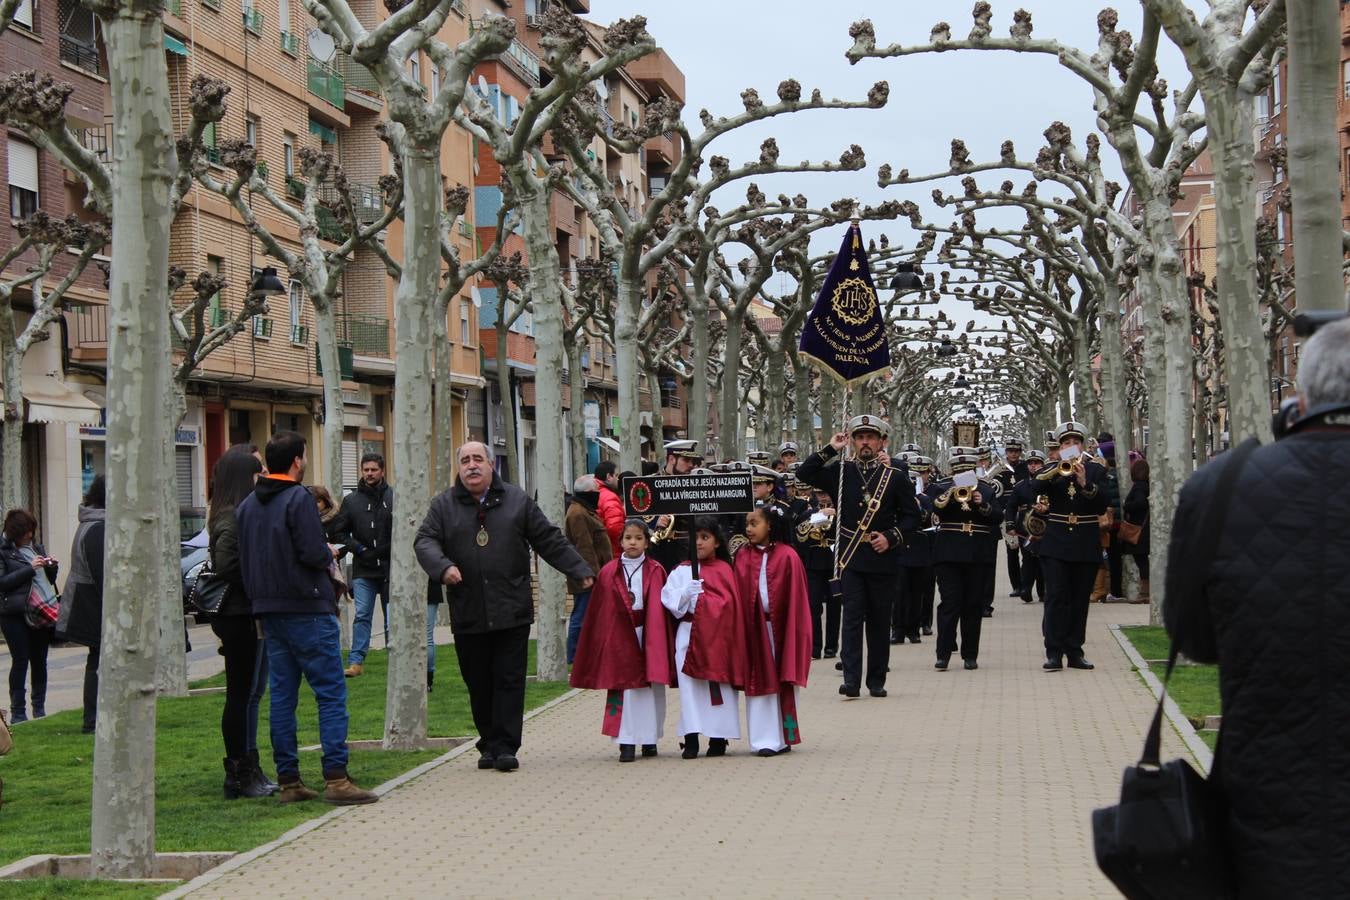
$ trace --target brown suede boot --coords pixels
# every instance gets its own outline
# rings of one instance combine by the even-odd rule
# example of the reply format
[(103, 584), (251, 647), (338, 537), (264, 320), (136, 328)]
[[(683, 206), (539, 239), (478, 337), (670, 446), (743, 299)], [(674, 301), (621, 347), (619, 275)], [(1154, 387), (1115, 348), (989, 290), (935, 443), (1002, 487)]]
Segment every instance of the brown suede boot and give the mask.
[(286, 776), (280, 776), (278, 800), (283, 804), (310, 800), (319, 796), (317, 792), (309, 788), (297, 777), (290, 781)]
[(1134, 602), (1140, 604), (1146, 604), (1151, 602), (1150, 584), (1148, 579), (1141, 579), (1139, 583), (1138, 596)]
[(1108, 569), (1104, 566), (1098, 569), (1090, 599), (1090, 602), (1097, 603), (1103, 601), (1108, 595), (1110, 584), (1110, 578)]
[(379, 797), (372, 792), (361, 789), (352, 781), (344, 769), (325, 773), (326, 786), (323, 795), (325, 802), (336, 805), (352, 805), (367, 804), (377, 802)]

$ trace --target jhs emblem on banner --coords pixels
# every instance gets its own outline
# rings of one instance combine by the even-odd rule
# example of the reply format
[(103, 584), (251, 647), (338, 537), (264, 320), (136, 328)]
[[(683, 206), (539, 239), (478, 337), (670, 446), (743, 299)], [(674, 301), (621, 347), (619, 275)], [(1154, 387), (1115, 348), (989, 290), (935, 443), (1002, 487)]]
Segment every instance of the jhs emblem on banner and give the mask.
[(842, 282), (834, 291), (831, 302), (834, 313), (842, 321), (853, 326), (864, 326), (869, 323), (878, 310), (876, 296), (871, 286), (859, 278), (849, 278)]
[(886, 323), (882, 316), (858, 225), (852, 224), (822, 285), (815, 304), (802, 329), (799, 352), (845, 385), (851, 386), (890, 369), (890, 359)]

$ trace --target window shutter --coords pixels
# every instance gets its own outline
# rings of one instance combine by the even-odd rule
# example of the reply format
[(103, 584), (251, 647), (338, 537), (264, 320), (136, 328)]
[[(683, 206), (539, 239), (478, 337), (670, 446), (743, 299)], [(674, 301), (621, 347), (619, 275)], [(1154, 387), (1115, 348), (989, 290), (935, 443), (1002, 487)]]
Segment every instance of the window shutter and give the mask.
[(189, 508), (193, 506), (194, 495), (193, 486), (193, 450), (189, 447), (177, 447), (175, 451), (175, 481), (177, 502), (180, 508)]
[(342, 440), (342, 484), (344, 492), (354, 490), (360, 481), (359, 460), (359, 454), (357, 442), (353, 440)]
[(12, 186), (38, 193), (39, 189), (38, 150), (32, 145), (11, 137), (8, 141), (8, 182)]
[(27, 28), (31, 31), (33, 28), (33, 5), (32, 0), (21, 0), (14, 14), (14, 22)]

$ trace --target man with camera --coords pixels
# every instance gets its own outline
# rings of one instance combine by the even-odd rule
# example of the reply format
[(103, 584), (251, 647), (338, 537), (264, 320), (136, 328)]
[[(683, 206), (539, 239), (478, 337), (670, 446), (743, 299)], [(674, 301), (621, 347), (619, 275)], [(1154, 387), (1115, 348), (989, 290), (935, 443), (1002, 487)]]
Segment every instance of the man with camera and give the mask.
[[(1296, 318), (1296, 334), (1317, 330), (1304, 346), (1299, 364), (1297, 398), (1276, 418), (1276, 442), (1232, 450), (1199, 469), (1181, 490), (1168, 550), (1164, 620), (1181, 653), (1197, 662), (1217, 662), (1224, 722), (1213, 769), (1227, 806), (1227, 853), (1244, 896), (1330, 897), (1350, 895), (1350, 789), (1343, 775), (1350, 767), (1350, 505), (1350, 323), (1343, 315), (1320, 328), (1311, 315)], [(1226, 518), (1216, 529), (1201, 526), (1223, 483), (1231, 482)], [(1195, 560), (1206, 558), (1211, 550), (1213, 563), (1198, 571)]]

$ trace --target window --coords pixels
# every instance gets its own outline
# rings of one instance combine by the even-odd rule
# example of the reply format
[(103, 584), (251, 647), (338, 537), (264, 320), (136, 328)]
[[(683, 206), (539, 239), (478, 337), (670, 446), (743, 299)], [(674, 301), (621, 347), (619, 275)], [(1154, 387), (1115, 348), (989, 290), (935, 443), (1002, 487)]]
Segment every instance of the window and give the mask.
[(441, 74), (439, 66), (433, 66), (431, 76), (432, 77), (430, 97), (433, 101), (438, 95), (440, 90)]
[(9, 136), (8, 143), (8, 170), (10, 209), (10, 217), (16, 220), (28, 218), (37, 211), (39, 203), (39, 170), (37, 147)]
[(14, 13), (13, 22), (31, 31), (34, 29), (34, 0), (21, 0)]
[(1350, 99), (1350, 60), (1343, 61), (1343, 71), (1344, 95), (1345, 99)]
[(206, 124), (202, 133), (202, 142), (205, 152), (206, 158), (212, 163), (219, 163), (219, 155), (216, 144), (216, 123), (212, 122)]
[(1279, 246), (1283, 249), (1285, 240), (1285, 214), (1281, 211), (1276, 210), (1276, 219), (1277, 241)]
[(1263, 93), (1255, 96), (1255, 117), (1258, 124), (1263, 124), (1268, 120), (1270, 112), (1270, 99), (1268, 93)]
[(291, 339), (293, 343), (304, 343), (301, 327), (302, 310), (304, 298), (304, 291), (301, 282), (293, 280), (289, 282), (289, 322)]
[(470, 311), (471, 301), (462, 299), (460, 306), (460, 343), (465, 346), (470, 346), (472, 343), (470, 339)]
[[(211, 297), (208, 309), (208, 326), (214, 328), (224, 324), (220, 293), (219, 291)], [(222, 275), (224, 270), (224, 262), (222, 257), (207, 255), (207, 270), (212, 274), (218, 276)]]
[(259, 126), (259, 119), (252, 116), (246, 117), (246, 132), (245, 139), (247, 144), (256, 149), (259, 148), (258, 134)]
[(1272, 71), (1272, 80), (1271, 91), (1272, 101), (1271, 105), (1272, 111), (1272, 115), (1279, 115), (1282, 107), (1281, 98), (1281, 86), (1279, 66), (1277, 64)]
[(291, 33), (291, 23), (290, 4), (289, 0), (279, 0), (278, 5), (278, 28), (281, 33)]
[(420, 83), (420, 63), (419, 54), (415, 52), (409, 59), (409, 74), (414, 82)]
[[(1278, 165), (1273, 168), (1274, 183), (1278, 184), (1284, 180), (1284, 169)], [(1274, 147), (1279, 148), (1283, 146), (1283, 135), (1277, 132), (1274, 137)]]
[(283, 144), (283, 151), (284, 173), (287, 178), (292, 178), (295, 174), (295, 139), (294, 135), (288, 133), (284, 135)]

